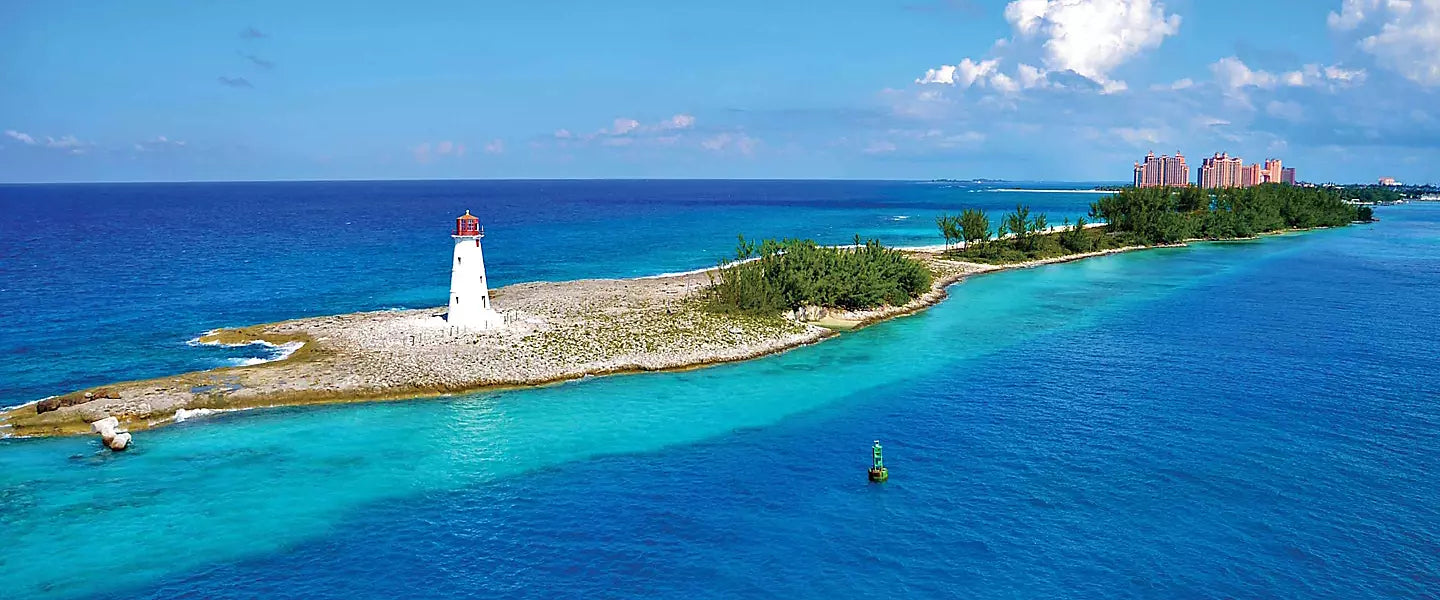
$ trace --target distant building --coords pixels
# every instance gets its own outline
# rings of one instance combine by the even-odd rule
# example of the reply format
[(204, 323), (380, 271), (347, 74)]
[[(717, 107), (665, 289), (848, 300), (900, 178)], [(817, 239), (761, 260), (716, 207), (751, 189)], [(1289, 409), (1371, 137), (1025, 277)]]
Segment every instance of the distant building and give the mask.
[(1261, 180), (1259, 183), (1281, 183), (1283, 179), (1283, 172), (1282, 161), (1279, 158), (1266, 160), (1260, 174)]
[[(1295, 168), (1285, 168), (1280, 158), (1266, 159), (1263, 164), (1245, 165), (1243, 159), (1222, 152), (1203, 159), (1196, 173), (1196, 185), (1206, 188), (1248, 187), (1269, 183), (1295, 184)], [(1152, 152), (1147, 153), (1142, 162), (1134, 162), (1133, 183), (1134, 187), (1185, 186), (1190, 184), (1190, 174), (1184, 155), (1178, 152), (1172, 157), (1167, 155), (1157, 156)]]
[(1152, 151), (1146, 155), (1143, 161), (1134, 163), (1133, 183), (1135, 187), (1180, 186), (1189, 185), (1189, 172), (1184, 156), (1178, 152), (1174, 157), (1164, 155), (1156, 157)]
[(1393, 177), (1380, 177), (1378, 180), (1378, 184), (1382, 186), (1398, 186), (1401, 184)]
[(1217, 153), (1213, 156), (1202, 160), (1199, 183), (1201, 187), (1210, 188), (1242, 187), (1242, 174), (1243, 160), (1238, 157), (1231, 157), (1226, 153)]
[(1257, 164), (1243, 165), (1240, 170), (1240, 187), (1251, 187), (1263, 183), (1261, 165)]

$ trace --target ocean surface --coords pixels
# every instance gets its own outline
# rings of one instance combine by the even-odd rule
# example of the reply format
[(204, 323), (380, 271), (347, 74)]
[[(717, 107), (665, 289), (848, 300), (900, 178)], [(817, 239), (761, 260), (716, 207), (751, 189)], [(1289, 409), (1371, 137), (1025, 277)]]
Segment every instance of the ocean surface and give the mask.
[[(692, 371), (594, 378), (542, 388), (390, 403), (256, 410), (193, 417), (175, 426), (138, 433), (133, 451), (112, 455), (92, 439), (0, 439), (0, 598), (776, 597), (1157, 598), (1431, 598), (1440, 590), (1440, 204), (1382, 207), (1380, 223), (1246, 241), (1147, 251), (970, 278), (931, 310), (768, 358)], [(185, 343), (208, 329), (328, 313), (439, 305), (446, 299), (451, 219), (468, 208), (485, 222), (487, 267), (495, 283), (652, 274), (709, 266), (731, 251), (736, 237), (805, 237), (842, 244), (857, 234), (897, 245), (936, 244), (935, 214), (974, 206), (997, 213), (1023, 201), (1057, 221), (1085, 213), (1093, 194), (997, 191), (998, 185), (891, 182), (649, 181), (516, 181), (0, 186), (0, 405), (15, 405), (74, 388), (269, 358), (268, 348), (217, 349)], [(865, 482), (870, 442), (883, 440), (892, 479), (881, 486)]]

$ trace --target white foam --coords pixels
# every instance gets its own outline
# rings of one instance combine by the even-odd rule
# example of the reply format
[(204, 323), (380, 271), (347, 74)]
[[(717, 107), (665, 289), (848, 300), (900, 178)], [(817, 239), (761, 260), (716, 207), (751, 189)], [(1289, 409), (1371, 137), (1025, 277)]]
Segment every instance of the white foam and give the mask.
[(252, 409), (248, 408), (218, 409), (201, 408), (199, 409), (177, 409), (173, 416), (173, 422), (178, 423), (194, 418), (218, 414), (243, 411)]

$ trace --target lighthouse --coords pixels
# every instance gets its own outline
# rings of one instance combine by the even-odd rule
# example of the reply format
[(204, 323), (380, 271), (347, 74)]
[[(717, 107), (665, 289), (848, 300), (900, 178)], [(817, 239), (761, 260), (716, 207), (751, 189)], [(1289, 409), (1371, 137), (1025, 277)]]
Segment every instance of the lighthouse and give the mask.
[(466, 329), (483, 330), (500, 328), (503, 324), (503, 317), (491, 307), (481, 244), (484, 233), (478, 218), (467, 212), (458, 218), (452, 236), (454, 242), (449, 307), (446, 319), (449, 324)]

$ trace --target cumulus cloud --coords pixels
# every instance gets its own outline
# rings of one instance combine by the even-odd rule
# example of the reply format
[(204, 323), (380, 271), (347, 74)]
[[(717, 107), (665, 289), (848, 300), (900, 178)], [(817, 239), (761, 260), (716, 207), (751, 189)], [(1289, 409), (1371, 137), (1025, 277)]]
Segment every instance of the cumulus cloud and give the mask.
[(1180, 16), (1166, 14), (1164, 5), (1158, 0), (1017, 0), (1006, 6), (1005, 15), (1020, 36), (1043, 38), (1044, 63), (1052, 71), (1071, 71), (1097, 82), (1104, 83), (1113, 69), (1145, 50), (1160, 46), (1166, 37), (1178, 33), (1181, 21)]
[(996, 73), (990, 80), (990, 85), (996, 90), (1002, 93), (1013, 93), (1020, 90), (1020, 85), (1013, 79), (1003, 73)]
[(499, 139), (494, 139), (489, 142), (483, 147), (483, 151), (487, 154), (495, 155), (504, 153), (505, 149), (505, 144), (503, 140)]
[(1012, 93), (1018, 90), (1051, 86), (1050, 75), (1072, 73), (1093, 82), (1092, 88), (1108, 94), (1127, 90), (1125, 83), (1111, 78), (1113, 70), (1143, 52), (1160, 46), (1165, 38), (1178, 33), (1181, 19), (1178, 15), (1168, 14), (1161, 0), (1014, 0), (1005, 7), (1004, 16), (1013, 29), (1013, 37), (996, 40), (991, 52), (1039, 52), (1044, 67), (1021, 63), (1016, 66), (1015, 76), (1000, 74), (1000, 58), (976, 59), (966, 58), (954, 65), (944, 65), (928, 70), (914, 81), (920, 84), (946, 84), (967, 88), (985, 82), (1001, 93)]
[(1345, 0), (1339, 12), (1332, 12), (1327, 16), (1330, 28), (1343, 32), (1362, 30), (1368, 34), (1358, 40), (1357, 46), (1374, 57), (1378, 64), (1394, 71), (1406, 78), (1425, 86), (1440, 86), (1440, 0)]
[(963, 89), (973, 85), (996, 72), (999, 64), (999, 59), (984, 60), (978, 62), (966, 57), (956, 65), (944, 65), (935, 69), (929, 69), (924, 76), (915, 81), (921, 84), (942, 84), (955, 85)]

